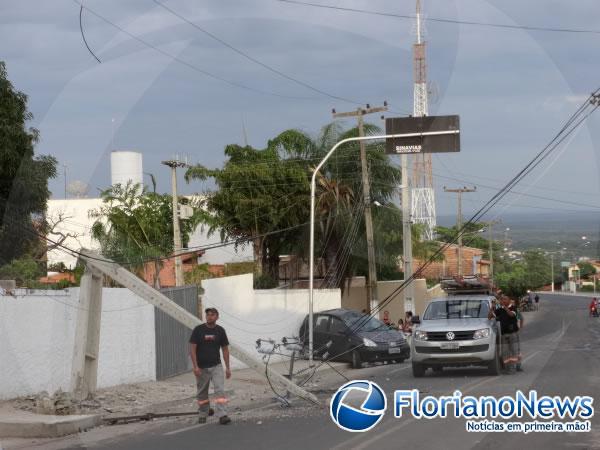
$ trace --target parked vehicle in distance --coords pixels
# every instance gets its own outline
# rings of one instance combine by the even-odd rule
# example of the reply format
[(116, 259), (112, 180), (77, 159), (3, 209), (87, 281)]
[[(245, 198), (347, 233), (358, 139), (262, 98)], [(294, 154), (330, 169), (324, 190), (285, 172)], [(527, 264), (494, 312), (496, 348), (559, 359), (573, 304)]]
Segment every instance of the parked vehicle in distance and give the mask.
[(500, 329), (496, 321), (488, 319), (488, 312), (493, 306), (494, 296), (490, 295), (455, 294), (432, 300), (426, 309), (421, 320), (418, 316), (413, 317), (413, 337), (411, 347), (413, 377), (423, 377), (428, 367), (440, 373), (444, 367), (477, 366), (487, 367), (490, 375), (498, 375), (501, 367)]
[[(334, 360), (350, 362), (353, 368), (360, 368), (363, 362), (372, 362), (381, 361), (402, 362), (410, 356), (410, 349), (403, 333), (390, 327), (377, 319), (353, 310), (340, 308), (314, 313), (313, 332), (313, 345), (315, 356), (325, 359), (330, 358)], [(301, 326), (299, 334), (301, 340), (307, 349), (309, 341), (307, 316)]]

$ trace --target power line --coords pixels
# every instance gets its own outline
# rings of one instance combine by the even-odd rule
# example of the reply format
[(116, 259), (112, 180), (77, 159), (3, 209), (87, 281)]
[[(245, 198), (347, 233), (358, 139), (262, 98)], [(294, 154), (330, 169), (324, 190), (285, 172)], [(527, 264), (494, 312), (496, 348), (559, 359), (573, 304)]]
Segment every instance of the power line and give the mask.
[(84, 6), (79, 0), (73, 0), (74, 3), (78, 4), (81, 8), (86, 10), (90, 13), (104, 22), (110, 25), (147, 47), (189, 68), (208, 77), (225, 83), (235, 87), (254, 92), (259, 94), (273, 96), (283, 98), (299, 100), (313, 100), (315, 98), (291, 96), (268, 91), (264, 91), (238, 82), (226, 79), (186, 61), (173, 54), (168, 52), (129, 32), (120, 26), (86, 6)]
[(219, 43), (252, 62), (281, 77), (297, 84), (312, 91), (327, 97), (356, 105), (362, 105), (363, 103), (327, 92), (301, 80), (285, 73), (278, 69), (259, 60), (222, 39), (194, 22), (193, 22), (158, 0), (153, 0), (153, 2), (170, 13), (211, 38)]
[(82, 19), (83, 11), (83, 5), (81, 5), (80, 8), (79, 19), (79, 23), (81, 35), (84, 43), (89, 52), (98, 62), (99, 63), (101, 63), (101, 61), (91, 49), (87, 42), (83, 29)]
[[(432, 17), (425, 17), (425, 21), (444, 23), (465, 25), (496, 28), (548, 32), (587, 34), (600, 34), (600, 30), (567, 28), (547, 27), (523, 25), (516, 25), (486, 22)], [(342, 7), (338, 6), (312, 3), (293, 0), (275, 0), (279, 2), (310, 7), (373, 15), (403, 19), (414, 20), (415, 16), (354, 8)]]
[[(406, 286), (420, 276), (424, 269), (430, 265), (434, 260), (448, 248), (457, 241), (459, 237), (465, 234), (469, 225), (478, 221), (506, 195), (510, 192), (512, 188), (541, 163), (545, 159), (571, 134), (596, 110), (600, 107), (600, 88), (593, 92), (568, 120), (565, 124), (544, 148), (536, 154), (534, 158), (522, 169), (499, 191), (466, 222), (457, 232), (453, 239), (443, 245), (400, 286), (393, 291), (367, 316), (357, 322), (358, 326), (356, 329), (360, 329), (371, 317), (373, 317), (402, 292)], [(594, 107), (586, 113), (584, 112), (591, 105)]]

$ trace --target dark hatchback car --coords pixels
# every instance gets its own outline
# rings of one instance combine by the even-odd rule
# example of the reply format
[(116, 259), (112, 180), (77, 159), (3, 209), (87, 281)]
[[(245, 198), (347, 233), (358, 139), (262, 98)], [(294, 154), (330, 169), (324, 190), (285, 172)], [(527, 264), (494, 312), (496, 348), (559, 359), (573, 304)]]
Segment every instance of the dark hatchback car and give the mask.
[[(314, 340), (313, 345), (315, 356), (323, 358), (332, 358), (333, 360), (350, 362), (353, 368), (360, 368), (363, 362), (390, 361), (401, 362), (410, 357), (410, 350), (403, 333), (389, 327), (379, 320), (353, 310), (343, 309), (333, 309), (314, 314)], [(302, 342), (308, 349), (308, 315), (301, 326), (299, 334)]]

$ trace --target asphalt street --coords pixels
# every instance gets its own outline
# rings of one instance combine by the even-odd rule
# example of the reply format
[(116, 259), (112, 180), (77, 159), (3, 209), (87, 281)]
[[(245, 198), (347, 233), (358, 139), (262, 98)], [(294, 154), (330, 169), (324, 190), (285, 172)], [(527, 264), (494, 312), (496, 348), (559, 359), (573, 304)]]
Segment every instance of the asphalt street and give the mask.
[[(148, 432), (123, 439), (109, 440), (92, 447), (111, 449), (195, 449), (205, 446), (221, 449), (362, 449), (395, 449), (405, 447), (413, 449), (549, 449), (600, 448), (600, 420), (596, 417), (591, 418), (592, 430), (586, 433), (475, 433), (465, 431), (465, 419), (415, 419), (411, 417), (394, 418), (390, 406), (384, 419), (373, 429), (365, 433), (351, 433), (338, 429), (329, 416), (328, 406), (331, 392), (325, 392), (320, 395), (327, 407), (318, 408), (297, 405), (284, 411), (276, 409), (266, 416), (258, 414), (223, 427), (215, 423), (192, 426), (188, 424), (173, 425), (169, 429), (148, 427)], [(589, 318), (587, 311), (588, 298), (542, 295), (540, 311), (530, 314), (530, 319), (522, 331), (522, 350), (524, 358), (524, 372), (509, 376), (489, 376), (480, 369), (447, 369), (441, 374), (428, 373), (423, 379), (413, 379), (409, 363), (377, 367), (371, 379), (379, 384), (387, 394), (389, 406), (395, 389), (418, 389), (423, 393), (435, 395), (450, 395), (457, 389), (469, 395), (513, 395), (518, 388), (524, 392), (535, 389), (542, 395), (563, 396), (588, 395), (600, 399), (600, 319)]]

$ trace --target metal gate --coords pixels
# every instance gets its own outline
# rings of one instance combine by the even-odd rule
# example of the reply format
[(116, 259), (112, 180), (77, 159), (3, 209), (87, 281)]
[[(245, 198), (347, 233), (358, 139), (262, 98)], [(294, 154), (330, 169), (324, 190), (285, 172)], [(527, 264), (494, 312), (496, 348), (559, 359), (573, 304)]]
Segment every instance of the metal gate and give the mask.
[[(157, 308), (155, 308), (155, 331), (156, 353), (156, 378), (160, 380), (183, 373), (187, 371), (191, 371), (191, 362), (188, 353), (188, 343), (191, 332), (187, 327), (172, 318)], [(197, 316), (198, 310), (198, 288), (195, 286), (184, 286), (186, 287), (169, 288), (161, 289), (162, 293), (195, 316)]]

